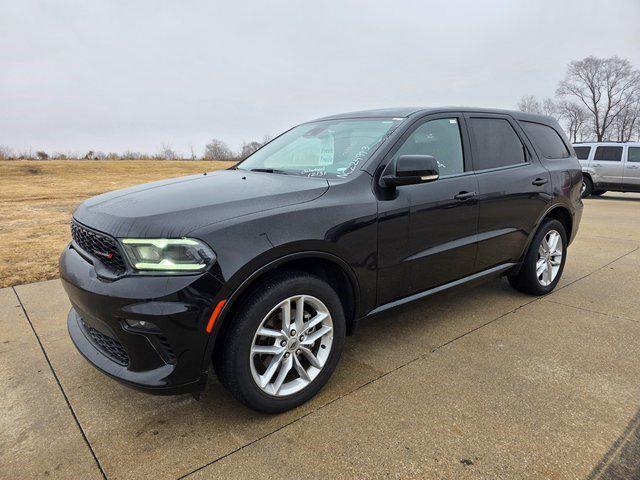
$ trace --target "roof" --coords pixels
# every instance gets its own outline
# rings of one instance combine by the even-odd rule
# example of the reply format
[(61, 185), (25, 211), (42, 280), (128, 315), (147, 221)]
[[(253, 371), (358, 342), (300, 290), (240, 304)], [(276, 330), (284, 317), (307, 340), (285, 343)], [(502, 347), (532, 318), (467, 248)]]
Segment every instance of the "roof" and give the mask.
[(505, 114), (510, 115), (520, 120), (525, 120), (548, 124), (555, 124), (558, 122), (553, 118), (548, 116), (512, 110), (487, 108), (464, 107), (459, 106), (455, 107), (406, 107), (390, 108), (366, 110), (337, 114), (316, 119), (315, 121), (355, 118), (385, 118), (393, 117), (402, 118), (430, 113), (455, 112), (484, 113)]

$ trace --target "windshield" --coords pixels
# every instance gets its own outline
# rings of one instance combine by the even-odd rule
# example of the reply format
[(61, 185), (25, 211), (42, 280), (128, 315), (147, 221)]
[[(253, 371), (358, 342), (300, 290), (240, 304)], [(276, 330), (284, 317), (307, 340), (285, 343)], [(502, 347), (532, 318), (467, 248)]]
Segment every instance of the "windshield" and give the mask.
[(297, 126), (266, 145), (239, 164), (238, 168), (246, 170), (260, 170), (277, 173), (287, 173), (306, 176), (345, 178), (354, 172), (369, 156), (375, 149), (404, 119), (400, 118), (379, 118), (375, 119), (347, 119), (312, 122)]

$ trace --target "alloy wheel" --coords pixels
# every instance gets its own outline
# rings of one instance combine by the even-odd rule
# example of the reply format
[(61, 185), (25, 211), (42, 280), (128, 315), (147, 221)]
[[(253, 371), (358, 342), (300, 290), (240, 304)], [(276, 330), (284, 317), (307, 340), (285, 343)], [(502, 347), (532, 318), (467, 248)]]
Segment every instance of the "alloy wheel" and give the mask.
[(333, 341), (333, 324), (331, 314), (323, 302), (314, 297), (306, 295), (294, 295), (277, 304), (262, 320), (253, 338), (250, 353), (250, 362), (252, 377), (258, 387), (267, 394), (280, 397), (294, 394), (304, 389), (319, 375), (330, 354)]
[(559, 272), (562, 261), (563, 249), (561, 234), (555, 230), (550, 230), (543, 239), (539, 247), (536, 265), (536, 275), (539, 283), (543, 286), (548, 286), (553, 282)]

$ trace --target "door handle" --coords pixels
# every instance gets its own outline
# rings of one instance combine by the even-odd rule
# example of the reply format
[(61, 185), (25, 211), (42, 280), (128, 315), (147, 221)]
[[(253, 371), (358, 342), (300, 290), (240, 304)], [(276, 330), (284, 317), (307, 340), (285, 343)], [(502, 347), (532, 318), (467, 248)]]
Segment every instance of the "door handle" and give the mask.
[(471, 192), (463, 191), (454, 196), (454, 199), (458, 200), (463, 201), (473, 198), (476, 194), (476, 192)]
[(640, 167), (633, 165), (629, 165), (628, 164), (627, 169), (636, 169), (640, 168)]
[(600, 167), (603, 165), (599, 164), (594, 164), (593, 167)]
[(549, 182), (547, 178), (536, 178), (532, 183), (532, 185), (539, 186), (541, 186)]

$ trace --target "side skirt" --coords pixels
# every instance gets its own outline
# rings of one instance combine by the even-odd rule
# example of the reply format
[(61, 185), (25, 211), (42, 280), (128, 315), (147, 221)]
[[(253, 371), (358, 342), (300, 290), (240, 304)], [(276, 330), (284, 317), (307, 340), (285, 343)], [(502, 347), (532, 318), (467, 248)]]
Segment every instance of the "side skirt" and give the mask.
[(496, 276), (518, 265), (517, 263), (505, 263), (460, 279), (402, 298), (382, 305), (369, 312), (362, 320), (368, 317), (374, 316), (386, 311), (409, 303), (443, 291), (452, 288), (484, 279), (489, 277)]

